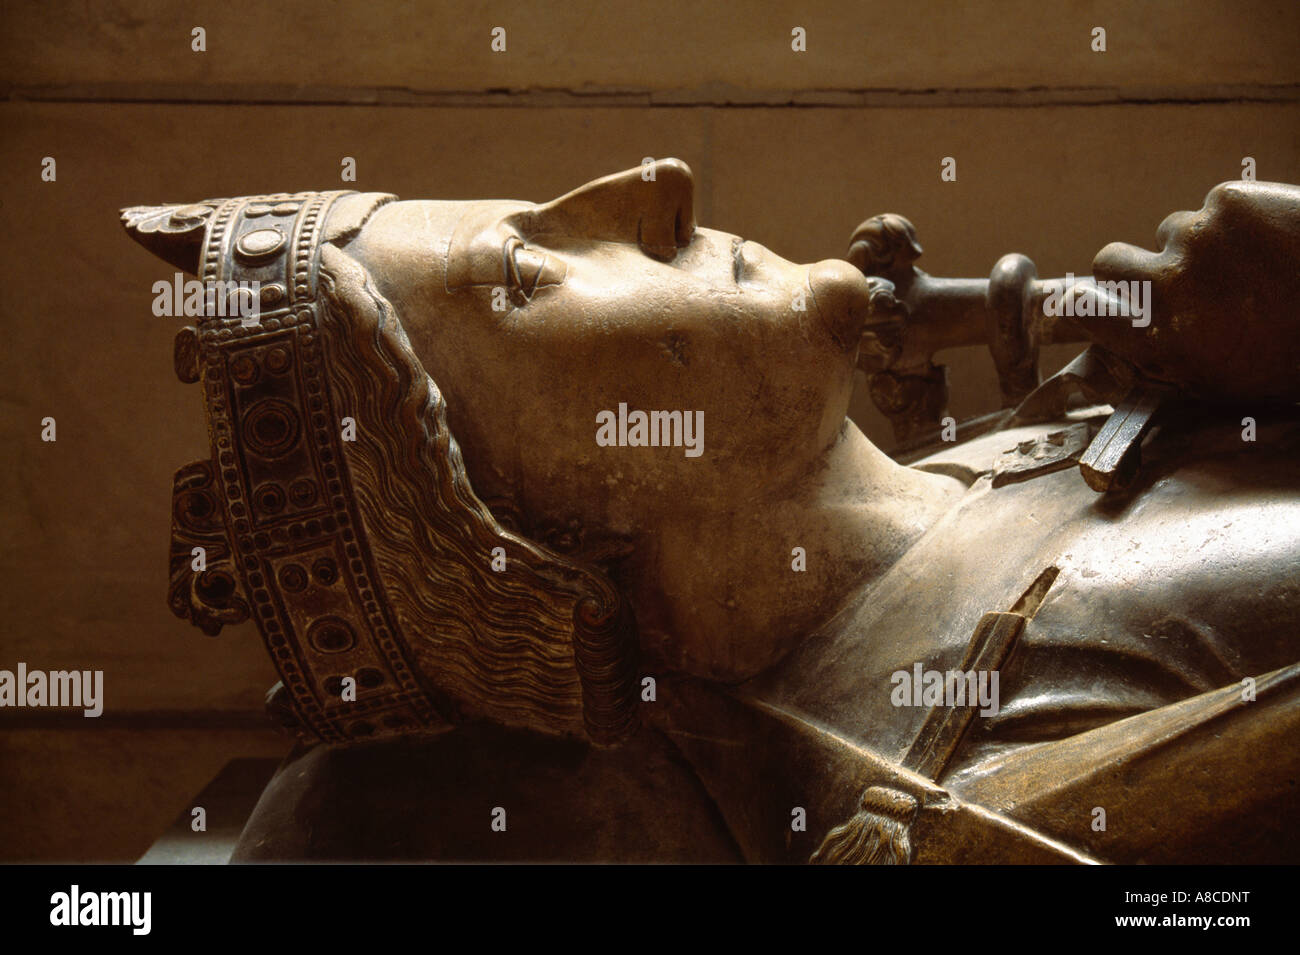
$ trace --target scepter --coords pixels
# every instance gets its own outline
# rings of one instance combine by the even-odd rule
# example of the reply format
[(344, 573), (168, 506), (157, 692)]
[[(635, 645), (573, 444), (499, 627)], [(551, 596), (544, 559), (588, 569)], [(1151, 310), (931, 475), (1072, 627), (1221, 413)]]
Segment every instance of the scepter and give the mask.
[[(906, 448), (931, 442), (940, 432), (947, 408), (949, 390), (945, 366), (935, 364), (932, 357), (942, 349), (987, 344), (997, 371), (1003, 411), (965, 429), (964, 438), (1001, 425), (1043, 384), (1038, 365), (1039, 348), (1048, 344), (1087, 342), (1088, 338), (1061, 302), (1089, 300), (1116, 313), (1129, 302), (1118, 302), (1090, 276), (1039, 279), (1034, 261), (1021, 253), (1008, 253), (997, 260), (987, 279), (934, 277), (914, 266), (923, 251), (910, 220), (889, 212), (862, 221), (850, 238), (847, 259), (875, 284), (874, 316), (864, 330), (858, 365), (868, 375), (873, 403), (890, 420), (897, 440)], [(1130, 367), (1117, 371), (1117, 359), (1109, 355), (1104, 362), (1095, 358), (1071, 365), (1064, 377), (1071, 383), (1106, 378), (1105, 399), (1115, 401), (1115, 411), (1079, 460), (1085, 480), (1097, 491), (1117, 489), (1131, 482), (1139, 465), (1140, 446), (1172, 391), (1141, 379)]]

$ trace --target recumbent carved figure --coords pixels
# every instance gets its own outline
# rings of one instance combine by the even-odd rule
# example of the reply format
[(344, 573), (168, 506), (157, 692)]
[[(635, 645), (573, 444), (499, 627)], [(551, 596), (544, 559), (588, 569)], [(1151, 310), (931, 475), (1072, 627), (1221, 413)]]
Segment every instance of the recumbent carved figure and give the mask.
[[(176, 336), (176, 373), (204, 389), (213, 454), (176, 474), (169, 602), (205, 632), (252, 619), (281, 675), (268, 706), (301, 740), (265, 792), (236, 849), (236, 859), (445, 859), (894, 862), (1293, 861), (1297, 856), (1294, 734), (1300, 721), (1300, 426), (1300, 188), (1228, 182), (1159, 227), (1160, 253), (1108, 245), (1083, 281), (1039, 280), (1023, 255), (1003, 258), (988, 280), (935, 279), (914, 266), (921, 248), (910, 222), (892, 214), (862, 223), (844, 260), (794, 265), (752, 241), (695, 226), (691, 170), (669, 160), (595, 181), (549, 203), (402, 201), (381, 193), (294, 193), (124, 210), (129, 233), (167, 261), (238, 297), (256, 288), (257, 317), (208, 315)], [(947, 385), (935, 351), (986, 342), (1000, 374), (1005, 410), (943, 431)], [(905, 444), (891, 458), (845, 418), (858, 366)], [(1072, 364), (1041, 382), (1036, 349), (1051, 340), (1091, 343)], [(1115, 312), (1114, 287), (1150, 281), (1147, 322)], [(698, 455), (684, 453), (679, 426), (696, 422)], [(1046, 300), (1078, 302), (1065, 317)], [(596, 439), (616, 419), (618, 440)]]

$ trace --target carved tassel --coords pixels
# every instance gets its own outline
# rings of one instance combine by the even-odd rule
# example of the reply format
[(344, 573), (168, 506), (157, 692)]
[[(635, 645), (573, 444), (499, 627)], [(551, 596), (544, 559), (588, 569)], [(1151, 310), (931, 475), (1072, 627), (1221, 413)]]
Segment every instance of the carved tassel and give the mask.
[(881, 786), (872, 786), (862, 794), (858, 811), (845, 823), (832, 829), (810, 860), (812, 864), (887, 865), (908, 865), (911, 861), (910, 827), (918, 808), (918, 801), (907, 793)]
[[(863, 792), (857, 812), (849, 821), (832, 829), (808, 862), (815, 864), (884, 864), (909, 865), (913, 859), (910, 829), (920, 806), (917, 797), (892, 787), (872, 786)], [(996, 670), (1003, 664), (1028, 621), (1034, 615), (1060, 571), (1053, 565), (1040, 573), (1010, 611), (985, 613), (975, 628), (962, 663), (961, 671)], [(903, 767), (930, 780), (937, 780), (951, 760), (975, 714), (976, 706), (932, 708), (902, 762)]]

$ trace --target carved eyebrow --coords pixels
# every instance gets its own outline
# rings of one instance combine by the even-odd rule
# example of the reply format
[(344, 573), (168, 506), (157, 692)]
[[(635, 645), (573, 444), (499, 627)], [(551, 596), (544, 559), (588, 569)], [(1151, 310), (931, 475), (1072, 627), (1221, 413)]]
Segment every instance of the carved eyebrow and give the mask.
[(517, 209), (504, 213), (499, 219), (500, 224), (515, 231), (522, 239), (544, 231), (544, 222), (537, 205), (521, 209)]

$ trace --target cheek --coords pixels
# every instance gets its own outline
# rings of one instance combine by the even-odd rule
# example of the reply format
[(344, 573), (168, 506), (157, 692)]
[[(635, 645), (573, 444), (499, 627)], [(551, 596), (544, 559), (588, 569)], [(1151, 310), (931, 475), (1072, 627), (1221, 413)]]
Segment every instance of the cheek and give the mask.
[[(774, 450), (783, 463), (804, 463), (828, 444), (842, 423), (852, 385), (851, 363), (817, 332), (810, 314), (777, 309), (754, 295), (701, 292), (655, 307), (643, 295), (635, 300), (606, 298), (577, 310), (582, 321), (563, 321), (558, 296), (544, 309), (532, 307), (509, 320), (505, 346), (495, 351), (513, 370), (508, 388), (516, 395), (517, 454), (529, 482), (561, 482), (593, 495), (688, 492), (734, 481), (739, 469), (758, 468), (770, 473)], [(688, 457), (684, 447), (603, 446), (596, 440), (602, 411), (619, 420), (621, 404), (626, 412), (679, 412), (703, 423), (702, 454)], [(618, 437), (635, 442), (635, 430)]]
[(517, 400), (527, 368), (508, 352), (509, 339), (491, 309), (486, 294), (475, 298), (471, 291), (444, 298), (434, 304), (426, 301), (418, 311), (408, 309), (401, 319), (410, 344), (424, 371), (433, 379), (445, 402), (448, 423), (477, 486), (489, 480), (496, 486), (508, 481), (511, 464), (515, 460), (513, 424), (517, 414)]
[(811, 303), (799, 311), (788, 289), (767, 287), (757, 291), (747, 290), (690, 336), (690, 376), (712, 414), (715, 442), (720, 452), (754, 463), (772, 459), (773, 449), (800, 459), (810, 449), (820, 450), (838, 430), (852, 393), (852, 360), (834, 345), (812, 311)]

